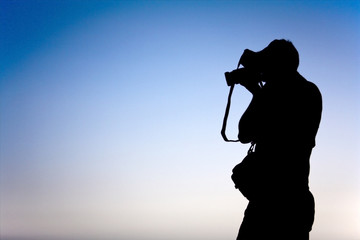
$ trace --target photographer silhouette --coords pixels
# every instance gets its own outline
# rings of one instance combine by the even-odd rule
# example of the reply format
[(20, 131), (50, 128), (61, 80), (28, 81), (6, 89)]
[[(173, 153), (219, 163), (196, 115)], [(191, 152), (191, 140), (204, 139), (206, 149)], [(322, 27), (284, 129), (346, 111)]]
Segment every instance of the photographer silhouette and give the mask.
[(241, 143), (252, 143), (252, 150), (242, 163), (234, 168), (232, 177), (236, 186), (249, 200), (238, 235), (236, 240), (252, 240), (269, 239), (286, 240), (291, 239), (308, 240), (314, 219), (315, 206), (313, 196), (309, 190), (308, 181), (310, 166), (310, 157), (321, 118), (322, 106), (321, 94), (316, 85), (308, 81), (297, 72), (299, 61), (298, 52), (291, 42), (283, 39), (273, 41), (265, 48), (257, 53), (246, 49), (238, 62), (244, 67), (225, 74), (228, 85), (240, 84), (253, 94), (252, 100), (240, 120), (238, 138)]

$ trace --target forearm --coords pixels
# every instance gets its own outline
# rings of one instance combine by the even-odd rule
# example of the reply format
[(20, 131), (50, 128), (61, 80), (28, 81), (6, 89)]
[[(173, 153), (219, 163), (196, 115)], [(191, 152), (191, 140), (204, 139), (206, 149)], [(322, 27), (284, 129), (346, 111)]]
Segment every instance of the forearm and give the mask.
[(259, 111), (257, 106), (258, 104), (258, 97), (254, 95), (248, 107), (240, 119), (238, 128), (239, 130), (238, 137), (241, 143), (248, 143), (256, 140), (256, 131), (259, 121)]

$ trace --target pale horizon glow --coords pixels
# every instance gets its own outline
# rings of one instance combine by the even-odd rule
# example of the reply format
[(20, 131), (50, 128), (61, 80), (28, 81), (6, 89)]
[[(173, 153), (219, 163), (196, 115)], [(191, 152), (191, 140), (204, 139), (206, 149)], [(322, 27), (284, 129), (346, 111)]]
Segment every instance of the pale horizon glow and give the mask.
[[(360, 240), (360, 82), (360, 3), (356, 1), (88, 1), (6, 1), (0, 1), (0, 127), (0, 238), (6, 240), (46, 239), (51, 240), (83, 239), (142, 240), (202, 240), (235, 239), (247, 202), (234, 188), (230, 178), (231, 170), (246, 154), (248, 145), (224, 143), (219, 135), (228, 92), (223, 73), (236, 67), (238, 59), (245, 48), (260, 50), (274, 39), (283, 38), (291, 40), (300, 53), (300, 73), (318, 86), (322, 93), (324, 106), (322, 120), (311, 159), (310, 188), (316, 198), (316, 217), (311, 236), (311, 240)], [(234, 93), (227, 134), (231, 137), (236, 137), (237, 121), (249, 103), (251, 95), (238, 85)]]

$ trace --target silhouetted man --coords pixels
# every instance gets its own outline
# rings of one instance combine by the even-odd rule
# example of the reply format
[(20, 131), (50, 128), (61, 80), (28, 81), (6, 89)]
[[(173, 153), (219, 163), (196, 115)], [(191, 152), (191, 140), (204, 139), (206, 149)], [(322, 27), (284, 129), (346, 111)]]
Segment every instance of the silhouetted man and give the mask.
[(315, 139), (321, 118), (322, 106), (322, 99), (318, 88), (299, 74), (297, 70), (299, 63), (299, 56), (297, 50), (290, 41), (282, 40), (273, 40), (263, 51), (255, 52), (246, 49), (239, 62), (246, 68), (257, 72), (265, 84), (262, 88), (257, 81), (249, 79), (240, 83), (250, 91), (253, 95), (251, 102), (241, 118), (239, 124), (239, 140), (243, 143), (256, 143), (255, 149), (256, 169), (250, 173), (256, 176), (256, 183), (240, 227), (237, 240), (257, 240), (261, 239), (276, 240), (308, 240), (314, 219), (314, 199), (308, 187), (308, 180), (310, 165), (309, 161), (312, 149), (315, 145)]

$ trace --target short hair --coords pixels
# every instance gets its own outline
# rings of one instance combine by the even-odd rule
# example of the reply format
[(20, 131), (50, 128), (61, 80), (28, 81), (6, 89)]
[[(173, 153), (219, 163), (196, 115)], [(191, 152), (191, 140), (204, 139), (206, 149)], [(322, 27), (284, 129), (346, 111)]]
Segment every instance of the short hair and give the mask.
[(297, 49), (296, 49), (291, 41), (283, 39), (276, 39), (271, 42), (266, 48), (261, 51), (264, 55), (267, 61), (266, 61), (272, 68), (281, 69), (285, 71), (297, 71), (297, 69), (299, 65), (299, 55)]

